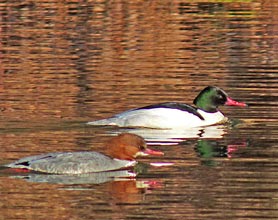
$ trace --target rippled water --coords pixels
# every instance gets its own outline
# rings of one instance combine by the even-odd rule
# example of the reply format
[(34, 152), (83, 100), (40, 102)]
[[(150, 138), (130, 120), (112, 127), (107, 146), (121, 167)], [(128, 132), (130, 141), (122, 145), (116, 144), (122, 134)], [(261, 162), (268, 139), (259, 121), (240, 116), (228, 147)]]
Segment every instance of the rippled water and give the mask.
[[(104, 151), (103, 144), (112, 135), (123, 132), (135, 132), (145, 137), (152, 148), (164, 151), (165, 157), (142, 158), (137, 168), (140, 173), (136, 178), (112, 179), (108, 176), (85, 175), (78, 177), (69, 177), (0, 171), (0, 211), (1, 219), (256, 219), (278, 219), (278, 144), (277, 112), (278, 102), (278, 4), (275, 0), (263, 1), (208, 1), (65, 1), (11, 1), (0, 4), (0, 146), (0, 165), (22, 157), (48, 152), (91, 150)], [(85, 122), (107, 117), (128, 109), (165, 101), (175, 101), (191, 103), (200, 90), (209, 85), (216, 85), (222, 88), (234, 99), (248, 103), (248, 108), (221, 107), (221, 109), (232, 121), (227, 125), (196, 129), (172, 131), (137, 129), (130, 130), (102, 127), (85, 126)], [(157, 162), (174, 163), (170, 166), (158, 167), (149, 165)]]

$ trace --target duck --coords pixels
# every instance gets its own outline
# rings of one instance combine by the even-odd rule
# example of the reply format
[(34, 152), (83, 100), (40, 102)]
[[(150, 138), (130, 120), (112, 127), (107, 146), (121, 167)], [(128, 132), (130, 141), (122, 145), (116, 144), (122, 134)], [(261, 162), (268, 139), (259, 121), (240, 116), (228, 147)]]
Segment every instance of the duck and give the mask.
[(237, 106), (244, 107), (248, 105), (245, 103), (236, 101), (229, 97), (223, 89), (215, 86), (207, 86), (196, 97), (193, 102), (194, 106), (182, 103), (174, 102), (167, 102), (150, 105), (129, 110), (115, 115), (109, 118), (95, 121), (87, 122), (88, 125), (101, 126), (114, 126), (130, 128), (139, 127), (143, 128), (164, 129), (186, 129), (196, 127), (202, 127), (219, 124), (223, 124), (227, 122), (228, 118), (224, 116), (222, 112), (218, 110), (218, 107), (223, 105), (232, 106)]
[(78, 174), (95, 173), (127, 169), (136, 165), (138, 161), (134, 160), (139, 156), (156, 155), (163, 155), (164, 153), (160, 151), (151, 150), (147, 145), (145, 141), (142, 137), (135, 134), (127, 133), (122, 133), (117, 136), (111, 138), (106, 145), (108, 155), (92, 151), (70, 152), (56, 152), (26, 157), (5, 165), (4, 167), (20, 170), (24, 172), (32, 171), (51, 174)]

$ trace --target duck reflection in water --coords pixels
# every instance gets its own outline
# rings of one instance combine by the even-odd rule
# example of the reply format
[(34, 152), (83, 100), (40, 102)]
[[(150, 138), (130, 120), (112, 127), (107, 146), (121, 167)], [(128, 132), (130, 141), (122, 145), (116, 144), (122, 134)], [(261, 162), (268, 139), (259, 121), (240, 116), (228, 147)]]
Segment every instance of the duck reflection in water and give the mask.
[(198, 140), (195, 150), (202, 159), (202, 163), (205, 165), (212, 166), (217, 165), (217, 162), (212, 159), (217, 158), (232, 158), (234, 153), (240, 149), (248, 146), (248, 144), (246, 141), (231, 143), (227, 145), (223, 144), (220, 143), (214, 140)]
[(136, 180), (136, 176), (149, 172), (148, 171), (149, 164), (138, 163), (131, 168), (126, 169), (122, 170), (118, 170), (103, 172), (96, 172), (80, 174), (51, 174), (33, 171), (28, 171), (18, 172), (21, 170), (16, 169), (12, 169), (8, 170), (8, 171), (4, 173), (12, 178), (23, 179), (29, 182), (51, 183), (58, 184), (101, 184), (106, 182), (115, 181), (121, 181)]
[[(137, 179), (132, 172), (125, 170), (121, 170), (123, 171), (118, 171), (95, 173), (75, 175), (57, 175), (53, 174), (33, 173), (34, 172), (14, 174), (10, 173), (5, 173), (9, 178), (20, 179), (30, 182), (35, 183), (57, 185), (59, 190), (76, 191), (85, 191), (98, 190), (102, 191), (107, 192), (106, 196), (111, 198), (111, 203), (116, 204), (124, 202), (132, 204), (140, 202), (145, 199), (145, 195), (150, 194), (155, 189), (161, 188), (163, 186), (163, 182), (160, 180), (154, 180), (142, 178)], [(139, 169), (139, 172), (147, 172), (148, 166), (147, 164), (138, 163), (135, 167), (136, 170)], [(138, 174), (140, 177), (140, 173), (135, 173)], [(94, 197), (93, 195), (92, 201)]]
[(111, 203), (119, 203), (123, 202), (132, 204), (140, 202), (144, 199), (146, 194), (150, 194), (155, 189), (163, 187), (163, 183), (162, 180), (157, 180), (146, 179), (142, 177), (138, 179), (137, 176), (143, 175), (147, 173), (150, 165), (143, 163), (137, 163), (133, 168), (133, 170), (122, 170), (105, 172), (93, 173), (74, 175), (62, 175), (39, 173), (33, 172), (21, 173), (13, 172), (5, 173), (4, 175), (14, 179), (20, 179), (24, 180), (28, 182), (37, 183), (58, 184), (60, 189), (73, 191), (78, 190), (96, 190), (96, 187), (104, 187), (108, 191), (108, 195), (111, 196)]
[(108, 131), (108, 133), (113, 134), (118, 134), (123, 132), (127, 132), (131, 133), (136, 134), (143, 137), (146, 140), (160, 145), (171, 144), (177, 144), (180, 142), (190, 139), (220, 139), (224, 137), (227, 133), (229, 129), (229, 127), (225, 125), (213, 125), (215, 126), (202, 127), (186, 129), (154, 129), (144, 128), (116, 129), (112, 129)]

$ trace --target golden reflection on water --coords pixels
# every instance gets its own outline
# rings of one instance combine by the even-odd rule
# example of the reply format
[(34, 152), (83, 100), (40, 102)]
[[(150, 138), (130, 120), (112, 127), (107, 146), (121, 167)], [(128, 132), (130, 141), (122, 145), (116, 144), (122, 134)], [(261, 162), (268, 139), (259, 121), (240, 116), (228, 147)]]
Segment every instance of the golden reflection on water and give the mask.
[[(217, 130), (221, 134), (203, 137), (209, 133), (197, 131), (189, 138), (188, 134), (168, 133), (176, 144), (161, 141), (160, 147), (157, 142), (161, 136), (160, 132), (148, 133), (148, 138), (166, 154), (159, 162), (174, 162), (173, 166), (152, 169), (136, 181), (154, 180), (162, 183), (160, 188), (139, 188), (135, 181), (113, 182), (96, 185), (90, 184), (74, 186), (68, 190), (72, 186), (29, 182), (0, 174), (1, 204), (0, 212), (5, 219), (25, 219), (40, 218), (45, 219), (138, 218), (152, 218), (171, 219), (192, 218), (196, 219), (269, 218), (277, 217), (276, 173), (277, 161), (277, 86), (278, 44), (277, 40), (278, 6), (275, 0), (261, 1), (115, 1), (39, 1), (13, 1), (0, 4), (0, 128), (1, 164), (25, 156), (48, 152), (61, 151), (93, 150), (104, 151), (103, 142), (112, 134), (120, 131), (107, 128), (89, 128), (80, 123), (106, 117), (131, 108), (164, 101), (178, 101), (191, 104), (197, 93), (207, 85), (216, 85), (221, 87), (237, 100), (246, 102), (250, 105), (248, 109), (223, 107), (223, 113), (236, 121), (240, 119), (243, 123)], [(145, 158), (143, 162), (156, 162), (158, 158)]]
[[(0, 69), (3, 74), (1, 96), (5, 102), (3, 116), (22, 121), (44, 117), (48, 119), (94, 118), (113, 109), (119, 111), (151, 103), (176, 100), (191, 103), (196, 93), (210, 83), (224, 88), (235, 87), (229, 91), (248, 99), (249, 93), (255, 86), (256, 91), (265, 92), (265, 88), (273, 86), (277, 83), (273, 68), (271, 73), (265, 69), (277, 64), (275, 37), (275, 8), (265, 3), (238, 3), (232, 4), (168, 1), (161, 3), (136, 1), (131, 3), (117, 2), (108, 5), (101, 1), (86, 4), (72, 3), (65, 4), (50, 2), (2, 5), (2, 35), (3, 61)], [(266, 83), (257, 84), (254, 77)], [(267, 21), (266, 28), (261, 24), (261, 20)], [(264, 95), (271, 95), (272, 91)]]

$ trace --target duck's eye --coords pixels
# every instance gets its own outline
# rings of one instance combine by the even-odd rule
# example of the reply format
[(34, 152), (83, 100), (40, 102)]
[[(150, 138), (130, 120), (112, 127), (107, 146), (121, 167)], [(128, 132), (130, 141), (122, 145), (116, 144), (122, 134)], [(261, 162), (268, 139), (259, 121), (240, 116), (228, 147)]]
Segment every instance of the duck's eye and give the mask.
[(226, 100), (226, 97), (224, 95), (220, 94), (216, 97), (220, 100)]
[(142, 151), (146, 149), (146, 146), (142, 145), (141, 146), (140, 144), (139, 149)]

